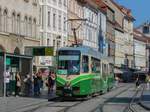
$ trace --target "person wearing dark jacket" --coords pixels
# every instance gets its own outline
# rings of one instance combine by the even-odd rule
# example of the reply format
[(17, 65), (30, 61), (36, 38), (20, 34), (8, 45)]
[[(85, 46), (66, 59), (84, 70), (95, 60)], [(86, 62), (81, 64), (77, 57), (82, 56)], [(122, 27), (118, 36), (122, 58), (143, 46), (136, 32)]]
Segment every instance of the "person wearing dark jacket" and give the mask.
[(37, 96), (39, 95), (39, 89), (40, 87), (39, 86), (37, 74), (36, 73), (33, 77), (34, 83), (34, 95)]
[(24, 78), (25, 90), (25, 96), (30, 96), (31, 94), (32, 85), (32, 81), (30, 75), (27, 75), (25, 79)]

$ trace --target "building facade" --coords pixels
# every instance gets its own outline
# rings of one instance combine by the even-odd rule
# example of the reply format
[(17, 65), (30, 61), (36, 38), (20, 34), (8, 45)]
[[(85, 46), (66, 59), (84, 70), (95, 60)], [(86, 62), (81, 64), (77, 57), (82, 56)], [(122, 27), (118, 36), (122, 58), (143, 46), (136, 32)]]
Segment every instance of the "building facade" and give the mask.
[(108, 6), (105, 7), (107, 19), (106, 26), (107, 26), (106, 29), (106, 42), (108, 46), (107, 52), (108, 52), (107, 56), (108, 56), (112, 64), (116, 63), (115, 62), (115, 26), (114, 28), (115, 24), (115, 12), (112, 6), (112, 5), (111, 1), (107, 1), (103, 0), (103, 2)]
[(115, 50), (115, 65), (116, 67), (121, 68), (123, 64), (124, 66), (125, 62), (124, 64), (125, 60), (125, 48), (124, 43), (125, 45), (124, 40), (124, 32), (118, 25), (115, 29), (115, 45), (116, 43)]
[(150, 42), (150, 24), (148, 21), (142, 24), (138, 27), (136, 28), (136, 32), (140, 33), (140, 34), (144, 35), (144, 36), (146, 39), (146, 67), (148, 72), (150, 72), (150, 44), (149, 46)]
[[(40, 29), (41, 45), (44, 46), (54, 46), (54, 50), (56, 51), (59, 48), (67, 45), (67, 12), (68, 0), (41, 0), (39, 1), (40, 5), (40, 11), (39, 9), (40, 15)], [(42, 61), (39, 63), (47, 66), (53, 66), (53, 57), (41, 57), (40, 60)]]
[[(28, 1), (22, 0), (17, 2), (13, 0), (12, 1), (6, 0), (1, 0), (0, 3), (0, 47), (1, 51), (7, 52), (9, 53), (13, 53), (17, 52), (19, 54), (24, 54), (25, 48), (27, 46), (40, 45), (39, 30), (39, 16), (39, 12), (38, 8), (39, 6), (36, 0)], [(9, 5), (8, 3), (9, 1)], [(24, 10), (25, 9), (27, 10)]]
[(76, 29), (76, 33), (77, 41), (78, 43), (82, 43), (84, 30), (83, 29), (83, 22), (85, 21), (79, 20), (84, 18), (83, 5), (82, 1), (78, 0), (68, 0), (68, 20), (75, 19), (72, 21), (67, 21), (68, 29), (68, 45), (71, 45), (75, 43), (75, 39), (73, 31), (73, 27), (74, 28)]
[(115, 73), (118, 74), (122, 75), (122, 77), (126, 80), (131, 80), (129, 79), (132, 73), (131, 72), (133, 68), (134, 70), (134, 66), (133, 49), (133, 23), (134, 19), (131, 14), (131, 11), (128, 9), (122, 6), (121, 6), (112, 0), (104, 0), (105, 4), (107, 4), (107, 17), (108, 15), (107, 24), (107, 35), (108, 41), (110, 45), (108, 46), (110, 47), (108, 51), (109, 56), (111, 56), (114, 63), (115, 69)]
[(87, 0), (86, 0), (86, 4), (84, 6), (84, 19), (86, 19), (86, 22), (84, 24), (84, 32), (83, 45), (89, 46), (97, 50), (98, 50), (98, 34), (100, 29), (99, 25), (100, 27), (100, 16), (99, 18), (100, 14), (100, 11), (98, 7), (98, 3), (97, 5), (95, 1)]
[(72, 42), (70, 43), (74, 42), (74, 37), (73, 33), (72, 28), (77, 28), (79, 25), (79, 27), (76, 31), (77, 41), (81, 44), (85, 46), (89, 46), (95, 49), (96, 50), (100, 51), (101, 53), (106, 54), (106, 43), (105, 45), (106, 39), (106, 13), (101, 7), (105, 5), (102, 1), (98, 0), (97, 1), (95, 0), (70, 0), (69, 3), (68, 8), (69, 6), (68, 13), (68, 19), (82, 19), (82, 20), (70, 22), (70, 24), (68, 21), (68, 25), (69, 43)]
[(146, 71), (147, 66), (146, 65), (146, 60), (147, 62), (146, 58), (147, 60), (146, 48), (147, 42), (146, 44), (147, 40), (144, 35), (136, 30), (134, 32), (134, 61), (135, 65), (134, 65), (136, 70), (141, 70), (141, 71), (145, 69)]
[(137, 27), (136, 29), (148, 37), (150, 37), (150, 22), (148, 21), (144, 23)]
[(15, 89), (15, 77), (17, 72), (21, 73), (20, 74), (22, 80), (23, 79), (27, 73), (32, 75), (32, 57), (26, 56), (26, 47), (31, 46), (39, 46), (40, 44), (39, 31), (39, 6), (37, 0), (18, 0), (20, 1), (12, 0), (1, 0), (0, 3), (0, 96), (6, 95), (4, 93), (4, 86), (5, 72), (6, 70), (10, 72), (10, 86), (11, 84), (10, 91), (12, 93), (14, 93)]

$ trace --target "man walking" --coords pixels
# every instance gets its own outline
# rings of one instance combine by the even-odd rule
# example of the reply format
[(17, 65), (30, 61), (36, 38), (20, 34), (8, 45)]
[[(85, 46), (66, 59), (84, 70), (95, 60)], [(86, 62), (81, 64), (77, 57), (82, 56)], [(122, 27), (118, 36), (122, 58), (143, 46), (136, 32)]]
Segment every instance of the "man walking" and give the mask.
[(10, 94), (10, 73), (8, 68), (6, 71), (5, 77), (6, 89), (6, 96), (9, 96)]
[(146, 81), (147, 85), (146, 83), (147, 87), (147, 91), (148, 90), (150, 89), (150, 76), (148, 74), (146, 77)]

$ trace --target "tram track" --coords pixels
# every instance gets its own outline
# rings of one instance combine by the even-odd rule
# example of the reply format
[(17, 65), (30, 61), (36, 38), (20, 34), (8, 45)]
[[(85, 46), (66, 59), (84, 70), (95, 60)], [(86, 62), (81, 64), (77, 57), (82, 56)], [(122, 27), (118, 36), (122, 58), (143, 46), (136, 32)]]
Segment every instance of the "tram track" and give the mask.
[[(145, 87), (144, 85), (141, 85), (141, 87), (135, 91), (135, 93), (132, 97), (131, 101), (129, 103), (123, 111), (124, 112), (138, 112), (134, 107), (133, 105), (138, 105), (138, 104), (140, 101), (140, 99)], [(136, 96), (137, 97), (140, 91), (141, 91), (141, 93), (140, 97), (139, 97), (137, 102)], [(144, 88), (141, 90), (142, 86)]]
[[(130, 99), (129, 103), (126, 104), (126, 103), (121, 104), (123, 103), (117, 104), (110, 104), (108, 103), (116, 99), (116, 97), (120, 95), (126, 91), (129, 91), (130, 88), (127, 88), (127, 89), (120, 92), (111, 98), (107, 100), (102, 104), (98, 105), (100, 106), (98, 107), (93, 111), (91, 112), (108, 112), (103, 108), (106, 106), (113, 106), (117, 108), (117, 106), (124, 107), (126, 107), (121, 111), (122, 110), (118, 110), (118, 112), (138, 112), (134, 107), (135, 103), (137, 106), (139, 102), (142, 94), (144, 90), (145, 86), (144, 85), (140, 85), (142, 86), (138, 89), (136, 89), (136, 90)], [(139, 97), (138, 98), (139, 92), (141, 92)], [(112, 110), (110, 111), (113, 111), (113, 107)]]
[[(91, 99), (87, 100), (84, 99), (83, 101), (83, 99), (77, 100), (66, 101), (65, 99), (63, 102), (61, 98), (57, 98), (54, 100), (53, 100), (50, 102), (44, 105), (39, 105), (38, 107), (31, 110), (25, 112), (39, 112), (38, 110), (42, 108), (47, 108), (51, 109), (52, 108), (56, 108), (57, 110), (57, 112), (69, 112), (72, 107), (77, 107), (81, 104), (87, 101), (90, 101), (92, 98), (94, 101), (94, 99), (98, 99), (97, 98), (102, 96), (103, 98), (103, 95), (99, 95), (95, 97), (92, 97)], [(123, 91), (119, 92), (120, 93), (116, 95), (118, 95), (126, 91), (131, 87), (127, 86), (129, 87), (123, 86), (121, 86), (115, 89), (112, 89), (110, 92), (113, 92), (120, 89), (120, 88), (124, 88)], [(107, 94), (107, 93), (105, 94), (106, 96)], [(39, 111), (41, 112), (43, 111)], [(108, 93), (109, 94), (109, 91)]]
[[(113, 100), (118, 96), (131, 88), (132, 87), (129, 87), (121, 91), (109, 99), (105, 101), (104, 102), (104, 103), (99, 105), (97, 108), (92, 111), (93, 112), (104, 112), (103, 108), (104, 108), (105, 105), (108, 105), (108, 102), (111, 100)], [(111, 103), (111, 105), (112, 105), (112, 104)]]
[[(84, 102), (85, 101), (82, 101), (72, 106), (66, 108), (58, 112), (68, 112), (69, 109), (73, 107), (77, 106)], [(91, 98), (96, 99), (97, 99), (98, 96), (102, 96), (102, 94), (99, 95)], [(111, 92), (115, 91), (117, 89), (115, 88), (116, 89), (112, 89)], [(126, 86), (121, 86), (117, 88), (118, 89)], [(123, 90), (126, 91), (126, 90), (127, 89)], [(89, 100), (88, 98), (87, 100)], [(109, 93), (109, 92), (108, 91), (108, 93)], [(107, 93), (106, 92), (106, 94), (107, 94)]]

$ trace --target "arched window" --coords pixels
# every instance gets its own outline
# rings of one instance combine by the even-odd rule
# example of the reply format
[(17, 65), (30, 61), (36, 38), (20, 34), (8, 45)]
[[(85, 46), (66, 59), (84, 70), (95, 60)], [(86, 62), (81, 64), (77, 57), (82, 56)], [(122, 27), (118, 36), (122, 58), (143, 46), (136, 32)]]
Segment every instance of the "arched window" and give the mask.
[(14, 11), (12, 14), (12, 33), (16, 33), (16, 15)]
[(0, 6), (0, 31), (2, 31), (2, 10)]
[(20, 54), (20, 50), (17, 46), (14, 51), (14, 54), (18, 54), (19, 55)]
[(20, 28), (21, 22), (21, 17), (19, 13), (17, 16), (17, 34), (20, 34), (20, 32), (21, 26)]
[(28, 24), (29, 28), (28, 27), (29, 30), (29, 36), (32, 37), (32, 20), (30, 16), (29, 21), (29, 26)]
[(28, 34), (28, 29), (27, 31), (28, 27), (28, 20), (27, 16), (25, 16), (24, 21), (24, 35), (27, 36)]
[(3, 13), (4, 17), (3, 20), (4, 18), (3, 24), (4, 22), (3, 28), (4, 32), (7, 32), (7, 26), (8, 22), (7, 24), (8, 20), (7, 21), (8, 17), (8, 12), (6, 8)]
[(0, 46), (0, 52), (5, 52), (5, 50), (3, 46), (1, 44)]
[(33, 36), (36, 37), (37, 30), (36, 27), (36, 19), (34, 17), (33, 24)]

